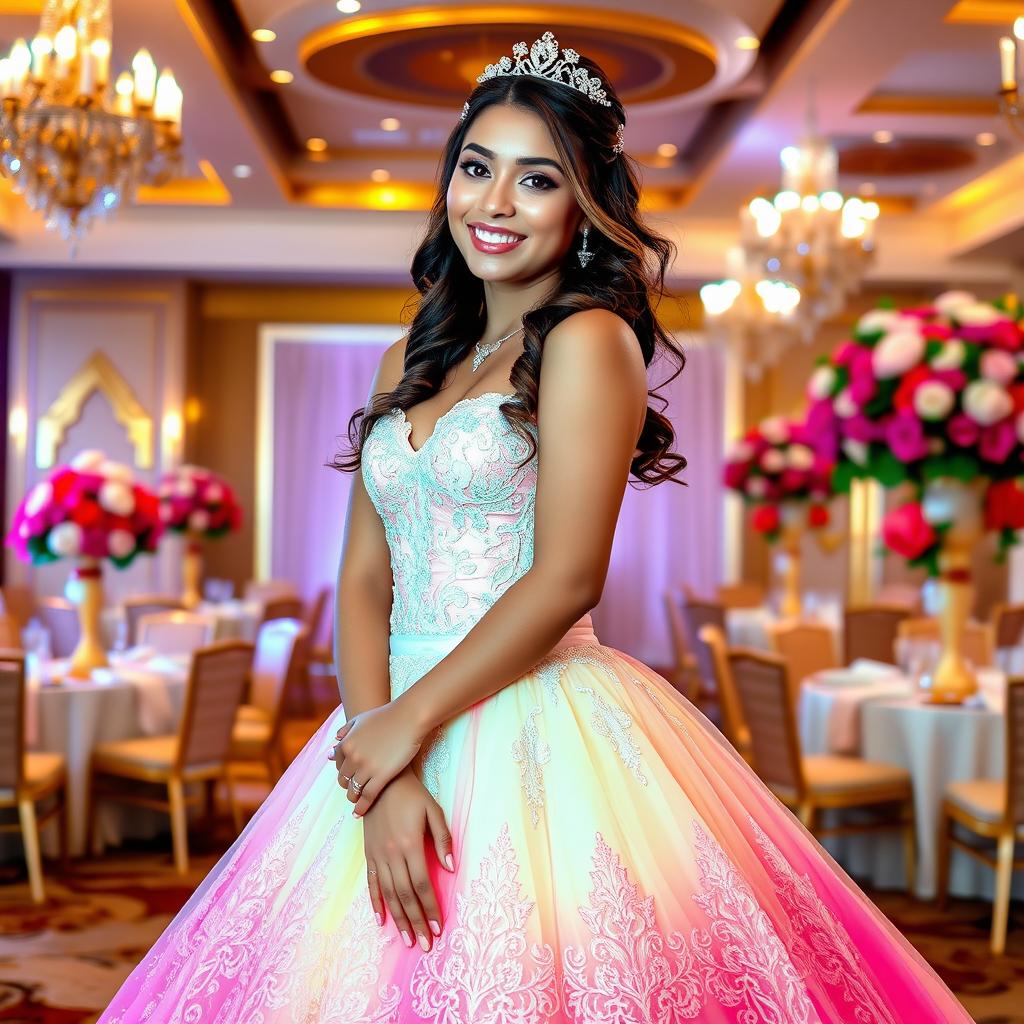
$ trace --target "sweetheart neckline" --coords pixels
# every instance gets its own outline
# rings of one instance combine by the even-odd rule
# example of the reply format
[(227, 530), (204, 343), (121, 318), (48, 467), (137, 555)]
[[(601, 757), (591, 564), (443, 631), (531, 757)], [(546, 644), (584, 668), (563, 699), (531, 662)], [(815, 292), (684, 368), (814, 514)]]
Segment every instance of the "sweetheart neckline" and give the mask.
[(484, 399), (497, 397), (503, 400), (516, 398), (516, 392), (509, 393), (496, 391), (488, 391), (461, 398), (435, 420), (434, 428), (418, 449), (414, 447), (411, 442), (412, 424), (409, 420), (404, 409), (396, 406), (392, 411), (398, 413), (403, 425), (405, 445), (408, 451), (413, 455), (419, 455), (426, 448), (437, 433), (442, 421), (461, 406)]

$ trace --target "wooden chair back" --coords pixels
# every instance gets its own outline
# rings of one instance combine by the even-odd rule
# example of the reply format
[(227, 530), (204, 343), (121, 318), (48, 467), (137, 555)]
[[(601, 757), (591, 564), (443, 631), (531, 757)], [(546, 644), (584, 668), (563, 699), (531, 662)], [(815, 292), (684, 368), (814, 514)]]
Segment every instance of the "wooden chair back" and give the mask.
[(1024, 604), (1000, 604), (993, 609), (992, 620), (995, 647), (998, 652), (1017, 647), (1024, 647)]
[(903, 606), (878, 604), (858, 607), (847, 607), (844, 612), (844, 629), (843, 660), (846, 665), (861, 657), (889, 664), (895, 664), (895, 644), (899, 623), (909, 617), (909, 611)]
[(261, 624), (282, 618), (303, 620), (305, 616), (305, 606), (300, 597), (277, 597), (265, 602)]
[(313, 600), (307, 604), (304, 620), (309, 632), (309, 643), (315, 644), (320, 642), (321, 633), (327, 608), (331, 598), (332, 590), (328, 585), (318, 589)]
[(229, 640), (196, 650), (193, 655), (182, 717), (179, 729), (179, 740), (176, 770), (181, 772), (191, 767), (207, 766), (225, 761), (228, 757), (236, 715), (243, 696), (253, 658), (254, 645), (245, 641)]
[(669, 628), (669, 634), (677, 673), (681, 675), (688, 659), (691, 655), (686, 633), (686, 626), (681, 609), (680, 596), (679, 592), (672, 587), (663, 591), (662, 597)]
[(0, 610), (3, 614), (12, 616), (20, 629), (27, 625), (31, 618), (37, 614), (38, 602), (36, 595), (32, 588), (24, 585), (14, 585), (8, 584), (0, 588)]
[(768, 625), (767, 630), (772, 649), (785, 660), (790, 678), (796, 687), (816, 672), (837, 667), (839, 663), (836, 648), (836, 640), (833, 629), (824, 623), (808, 622), (774, 623)]
[(26, 693), (24, 657), (18, 652), (3, 649), (0, 653), (0, 789), (13, 789), (16, 795), (23, 784), (25, 744), (24, 726)]
[(62, 658), (71, 656), (79, 642), (80, 630), (78, 612), (75, 606), (65, 599), (58, 597), (44, 597), (38, 602), (38, 612), (40, 620), (50, 634), (50, 650), (53, 657)]
[(1005, 712), (1006, 734), (1006, 791), (1007, 801), (1004, 813), (1004, 823), (1007, 828), (1016, 828), (1024, 823), (1024, 675), (1007, 681)]
[(142, 616), (138, 625), (139, 644), (156, 648), (157, 653), (171, 655), (192, 653), (201, 648), (209, 645), (215, 640), (216, 620), (200, 613), (181, 611), (165, 611)]
[(16, 618), (11, 614), (0, 614), (0, 649), (11, 649), (20, 650), (23, 646), (20, 625)]
[(127, 632), (127, 642), (129, 646), (133, 646), (140, 642), (139, 637), (139, 624), (142, 618), (164, 612), (179, 610), (184, 608), (181, 600), (175, 597), (154, 595), (148, 596), (126, 598), (123, 603)]
[(286, 694), (290, 684), (298, 678), (305, 665), (310, 634), (308, 626), (296, 619), (283, 618), (273, 620), (262, 625), (257, 636), (251, 676), (250, 703), (264, 711), (273, 723), (278, 723), (283, 710)]
[[(986, 667), (992, 665), (995, 659), (995, 646), (993, 640), (993, 628), (990, 624), (970, 621), (965, 624), (961, 640), (963, 657), (976, 667)], [(899, 641), (941, 643), (941, 625), (937, 618), (912, 616), (898, 622), (897, 637)]]
[(719, 603), (688, 598), (683, 603), (683, 616), (687, 626), (687, 634), (702, 682), (709, 693), (716, 693), (716, 681), (715, 670), (710, 651), (706, 643), (699, 638), (702, 627), (710, 625), (718, 628), (724, 637), (726, 634), (725, 608)]
[(717, 589), (717, 602), (727, 608), (749, 608), (762, 607), (765, 603), (766, 598), (765, 589), (762, 584), (751, 581), (740, 581), (735, 583), (719, 585)]
[(728, 657), (742, 715), (749, 730), (751, 763), (758, 776), (770, 787), (791, 792), (795, 800), (802, 801), (805, 789), (794, 701), (785, 662), (780, 656), (741, 648), (729, 650)]
[(708, 624), (700, 629), (700, 639), (706, 644), (711, 657), (722, 714), (722, 730), (731, 744), (738, 749), (745, 748), (749, 742), (749, 736), (739, 700), (729, 658), (726, 637), (718, 626)]

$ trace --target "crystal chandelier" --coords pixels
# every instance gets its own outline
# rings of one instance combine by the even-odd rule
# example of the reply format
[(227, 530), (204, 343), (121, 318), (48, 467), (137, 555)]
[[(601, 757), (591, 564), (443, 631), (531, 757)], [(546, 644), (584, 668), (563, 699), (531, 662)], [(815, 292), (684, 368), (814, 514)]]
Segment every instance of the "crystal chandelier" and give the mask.
[(47, 225), (74, 243), (93, 220), (133, 197), (138, 184), (162, 184), (178, 171), (181, 164), (181, 92), (169, 68), (158, 75), (153, 60), (144, 48), (134, 56), (131, 72), (123, 71), (110, 91), (111, 23), (109, 0), (46, 0), (37, 36), (30, 43), (18, 38), (7, 57), (0, 59), (0, 169), (33, 210), (43, 210)]
[(1010, 126), (1019, 137), (1024, 139), (1024, 94), (1021, 90), (1021, 79), (1024, 75), (1024, 17), (1018, 17), (1013, 24), (1013, 36), (1005, 36), (1000, 39), (1001, 88), (999, 94), (1000, 108)]

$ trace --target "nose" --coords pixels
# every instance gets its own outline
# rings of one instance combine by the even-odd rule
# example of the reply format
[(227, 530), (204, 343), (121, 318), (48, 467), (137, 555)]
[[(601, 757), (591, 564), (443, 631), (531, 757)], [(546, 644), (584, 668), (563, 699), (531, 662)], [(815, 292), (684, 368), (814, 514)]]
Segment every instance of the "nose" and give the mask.
[(514, 205), (512, 201), (510, 188), (504, 176), (497, 176), (492, 179), (480, 204), (483, 211), (491, 216), (500, 215), (510, 216), (514, 214)]

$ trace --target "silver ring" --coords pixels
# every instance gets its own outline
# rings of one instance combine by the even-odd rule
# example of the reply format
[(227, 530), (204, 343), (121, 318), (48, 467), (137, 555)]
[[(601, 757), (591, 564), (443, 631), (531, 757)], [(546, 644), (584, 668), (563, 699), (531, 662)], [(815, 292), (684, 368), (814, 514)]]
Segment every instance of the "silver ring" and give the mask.
[(350, 783), (351, 779), (349, 776), (342, 775), (339, 777), (344, 780), (346, 784), (346, 786)]
[(375, 869), (369, 868), (367, 871), (368, 875), (377, 875), (377, 871)]
[(353, 777), (350, 781), (351, 788), (356, 792), (359, 793), (362, 791), (364, 784), (359, 784)]

